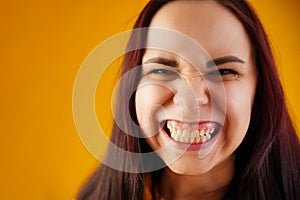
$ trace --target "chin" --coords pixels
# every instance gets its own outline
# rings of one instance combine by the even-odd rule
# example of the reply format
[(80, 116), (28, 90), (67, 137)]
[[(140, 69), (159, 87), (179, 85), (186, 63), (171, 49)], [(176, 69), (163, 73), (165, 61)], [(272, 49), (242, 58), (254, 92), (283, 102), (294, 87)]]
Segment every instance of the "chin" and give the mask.
[(206, 173), (210, 171), (214, 166), (214, 164), (209, 162), (207, 159), (201, 160), (200, 160), (197, 158), (192, 159), (190, 158), (184, 158), (184, 156), (168, 166), (169, 169), (173, 172), (177, 174), (184, 175), (201, 175)]

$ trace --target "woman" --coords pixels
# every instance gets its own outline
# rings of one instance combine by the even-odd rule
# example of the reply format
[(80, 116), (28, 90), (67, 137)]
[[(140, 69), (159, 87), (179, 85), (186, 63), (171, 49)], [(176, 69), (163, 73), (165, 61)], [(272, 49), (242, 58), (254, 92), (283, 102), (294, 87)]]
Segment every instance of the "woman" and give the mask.
[[(282, 89), (270, 47), (261, 23), (248, 3), (243, 0), (230, 0), (166, 1), (152, 0), (146, 6), (138, 18), (134, 28), (149, 27), (179, 32), (191, 38), (205, 49), (191, 58), (172, 52), (160, 49), (142, 48), (156, 42), (157, 37), (152, 37), (150, 30), (133, 32), (128, 44), (128, 49), (138, 49), (125, 54), (121, 74), (127, 77), (122, 80), (127, 84), (120, 84), (116, 116), (111, 138), (112, 143), (128, 152), (143, 153), (156, 152), (154, 160), (167, 166), (157, 170), (147, 172), (124, 172), (102, 165), (91, 178), (80, 193), (78, 199), (285, 199), (300, 199), (300, 159), (298, 138), (287, 110)], [(145, 164), (144, 159), (138, 160), (131, 157), (120, 157), (120, 165), (128, 165), (133, 169), (141, 167), (151, 169), (151, 162)], [(111, 145), (106, 159), (112, 159), (115, 153)], [(123, 103), (129, 98), (129, 108)], [(129, 110), (132, 121), (125, 113)], [(175, 42), (174, 49), (181, 45)], [(197, 55), (201, 55), (198, 64)], [(190, 50), (184, 46), (184, 50)]]

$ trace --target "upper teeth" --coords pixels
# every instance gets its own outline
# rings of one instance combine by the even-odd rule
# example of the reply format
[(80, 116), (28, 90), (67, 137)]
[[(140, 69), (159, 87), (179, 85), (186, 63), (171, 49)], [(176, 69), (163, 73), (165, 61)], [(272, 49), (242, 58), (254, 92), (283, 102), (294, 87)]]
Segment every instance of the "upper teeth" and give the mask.
[(211, 128), (195, 129), (182, 129), (173, 127), (172, 125), (168, 123), (166, 127), (170, 130), (171, 136), (175, 141), (189, 143), (196, 143), (205, 142), (211, 139), (211, 135), (215, 130), (215, 128), (211, 127)]

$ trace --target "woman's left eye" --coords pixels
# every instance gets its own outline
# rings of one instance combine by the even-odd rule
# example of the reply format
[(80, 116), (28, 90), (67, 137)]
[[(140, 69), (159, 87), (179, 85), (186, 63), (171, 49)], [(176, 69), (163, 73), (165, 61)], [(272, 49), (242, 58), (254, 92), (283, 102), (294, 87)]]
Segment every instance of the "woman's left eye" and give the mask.
[(209, 80), (210, 80), (214, 82), (228, 81), (235, 80), (238, 76), (239, 75), (235, 70), (231, 69), (223, 68), (224, 69), (219, 69), (208, 73), (204, 76)]

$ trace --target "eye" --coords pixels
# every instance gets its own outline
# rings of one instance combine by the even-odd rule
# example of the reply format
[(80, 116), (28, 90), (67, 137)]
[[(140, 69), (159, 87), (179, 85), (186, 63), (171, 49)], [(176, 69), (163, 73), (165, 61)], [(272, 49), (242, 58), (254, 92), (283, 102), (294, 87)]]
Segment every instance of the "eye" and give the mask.
[(154, 70), (153, 70), (149, 73), (152, 74), (163, 75), (170, 76), (168, 75), (174, 76), (172, 75), (177, 75), (177, 73), (173, 71), (165, 69), (156, 69)]
[(210, 80), (214, 82), (229, 81), (235, 80), (239, 75), (235, 70), (228, 68), (221, 68), (223, 69), (219, 69), (208, 73), (204, 76), (209, 80)]
[(237, 72), (231, 69), (220, 69), (218, 70), (221, 75), (223, 76), (228, 75), (226, 76), (231, 75), (237, 75)]
[(171, 70), (160, 68), (158, 69), (154, 69), (147, 73), (148, 76), (153, 79), (158, 80), (167, 81), (171, 81), (177, 78), (178, 76), (179, 78), (179, 74), (176, 72)]

